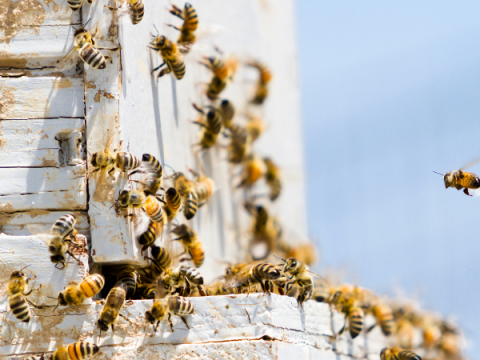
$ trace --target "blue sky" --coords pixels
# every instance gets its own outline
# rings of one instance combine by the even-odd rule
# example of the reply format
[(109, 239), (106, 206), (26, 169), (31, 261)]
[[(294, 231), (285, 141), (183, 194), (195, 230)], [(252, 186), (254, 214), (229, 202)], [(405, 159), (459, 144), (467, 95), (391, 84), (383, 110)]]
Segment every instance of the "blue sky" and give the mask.
[[(382, 293), (391, 294), (398, 288), (419, 299), (424, 306), (448, 315), (455, 315), (471, 340), (468, 352), (471, 358), (479, 358), (480, 330), (479, 284), (480, 262), (480, 197), (467, 197), (461, 192), (444, 188), (443, 179), (431, 171), (444, 172), (457, 169), (480, 156), (480, 1), (405, 1), (399, 2), (346, 0), (341, 2), (327, 1), (297, 1), (299, 61), (308, 184), (309, 233), (318, 243), (321, 253), (320, 270), (330, 267), (345, 268), (351, 280)], [(480, 164), (469, 169), (480, 174)]]

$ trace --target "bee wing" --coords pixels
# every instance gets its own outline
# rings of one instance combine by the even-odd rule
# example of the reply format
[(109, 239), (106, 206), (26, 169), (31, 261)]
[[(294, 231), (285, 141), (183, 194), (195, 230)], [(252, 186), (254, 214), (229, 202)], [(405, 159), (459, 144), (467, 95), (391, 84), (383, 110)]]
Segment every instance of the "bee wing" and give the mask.
[(69, 69), (73, 67), (78, 63), (79, 57), (78, 53), (75, 48), (72, 48), (67, 55), (58, 62), (56, 66), (56, 69), (60, 71), (64, 71)]
[(27, 225), (27, 229), (31, 232), (33, 236), (37, 238), (43, 242), (48, 245), (54, 237), (53, 235), (45, 233), (45, 228), (42, 226), (38, 224), (29, 224), (31, 225)]
[(155, 297), (156, 299), (160, 299), (165, 298), (167, 294), (165, 290), (164, 283), (162, 276), (163, 275), (161, 275), (157, 277), (156, 282), (156, 290)]
[(249, 273), (252, 268), (255, 264), (249, 264), (241, 270), (233, 277), (231, 281), (228, 282), (225, 286), (225, 287), (229, 288), (233, 288), (245, 284), (245, 280)]
[(460, 170), (464, 170), (465, 169), (473, 166), (480, 162), (480, 158), (479, 158), (475, 159), (476, 160), (470, 162), (460, 169)]
[(323, 277), (310, 270), (306, 269), (306, 271), (316, 276), (321, 279), (322, 279), (326, 282), (329, 283), (328, 280), (327, 280)]
[(133, 217), (133, 230), (135, 239), (141, 238), (139, 237), (146, 232), (149, 226), (150, 222), (150, 220), (143, 210), (136, 214), (138, 215)]

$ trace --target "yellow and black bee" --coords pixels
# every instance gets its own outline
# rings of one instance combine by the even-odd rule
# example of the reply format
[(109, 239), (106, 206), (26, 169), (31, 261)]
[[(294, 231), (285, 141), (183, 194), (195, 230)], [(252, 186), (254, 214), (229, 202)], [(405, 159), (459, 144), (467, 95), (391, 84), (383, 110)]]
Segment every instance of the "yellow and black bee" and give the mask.
[(78, 305), (84, 302), (85, 298), (91, 298), (101, 291), (105, 283), (104, 277), (99, 274), (94, 274), (86, 277), (83, 281), (79, 283), (75, 282), (70, 283), (63, 291), (59, 292), (58, 297), (58, 305), (64, 306), (73, 305)]
[(152, 70), (152, 73), (157, 70), (166, 65), (166, 68), (162, 69), (158, 75), (158, 79), (166, 74), (174, 72), (173, 74), (177, 80), (181, 80), (184, 77), (186, 70), (183, 56), (176, 45), (164, 36), (160, 36), (157, 30), (157, 36), (152, 35), (154, 38), (150, 44), (149, 48), (153, 49), (155, 51), (159, 52), (164, 62), (160, 65)]
[(83, 341), (81, 341), (68, 345), (68, 347), (62, 346), (55, 351), (52, 356), (52, 360), (84, 360), (88, 359), (94, 355), (99, 352), (99, 347), (95, 344)]
[(177, 44), (182, 45), (179, 50), (183, 53), (187, 53), (191, 46), (195, 43), (196, 39), (195, 32), (198, 26), (198, 16), (196, 11), (190, 3), (186, 3), (183, 10), (176, 6), (172, 4), (172, 8), (170, 9), (170, 13), (178, 17), (183, 20), (183, 25), (179, 28), (173, 25), (168, 25), (180, 31), (180, 35), (177, 40)]

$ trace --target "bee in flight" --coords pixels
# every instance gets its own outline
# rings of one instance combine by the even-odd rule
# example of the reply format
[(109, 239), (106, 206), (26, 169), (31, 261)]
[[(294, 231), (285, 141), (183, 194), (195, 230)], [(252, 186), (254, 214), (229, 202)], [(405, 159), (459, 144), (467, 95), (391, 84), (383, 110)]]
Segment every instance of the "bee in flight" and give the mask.
[(172, 8), (170, 9), (170, 13), (178, 17), (183, 20), (183, 25), (179, 28), (173, 25), (168, 25), (181, 32), (177, 40), (177, 44), (182, 45), (179, 50), (183, 53), (188, 53), (189, 47), (195, 43), (196, 39), (195, 31), (197, 30), (198, 24), (198, 17), (196, 11), (191, 4), (187, 3), (186, 2), (183, 10), (176, 6), (172, 4)]
[(7, 288), (8, 300), (10, 308), (12, 312), (16, 318), (23, 322), (29, 322), (31, 317), (29, 305), (30, 304), (36, 308), (43, 308), (34, 304), (25, 298), (32, 293), (33, 289), (26, 293), (26, 288), (29, 280), (23, 271), (25, 267), (19, 271), (14, 271), (11, 275)]
[(421, 360), (421, 357), (416, 354), (413, 352), (408, 350), (404, 350), (400, 348), (384, 348), (381, 352), (380, 356), (382, 360)]
[(173, 73), (173, 74), (177, 80), (181, 80), (184, 76), (186, 70), (183, 56), (176, 44), (169, 40), (164, 36), (159, 35), (158, 28), (157, 31), (157, 36), (151, 34), (154, 38), (148, 47), (153, 50), (159, 52), (163, 60), (162, 64), (152, 70), (152, 73), (157, 70), (166, 65), (166, 67), (159, 72), (158, 77), (159, 78), (169, 73)]
[(98, 26), (93, 34), (85, 29), (86, 23), (84, 26), (75, 30), (74, 37), (74, 46), (66, 56), (57, 64), (56, 68), (61, 71), (73, 67), (78, 61), (78, 56), (85, 63), (96, 69), (102, 69), (106, 68), (106, 59), (111, 59), (111, 58), (102, 54), (99, 50), (117, 51), (121, 48), (119, 47), (110, 48), (100, 47), (96, 45), (95, 37), (98, 30)]
[(74, 343), (67, 346), (69, 347), (61, 346), (53, 353), (51, 360), (84, 360), (88, 359), (94, 355), (99, 352), (99, 347), (93, 343), (82, 341)]
[(71, 282), (64, 290), (59, 292), (58, 297), (58, 305), (64, 306), (73, 305), (78, 305), (84, 302), (85, 298), (91, 298), (101, 291), (105, 283), (104, 277), (99, 274), (94, 274), (86, 277), (83, 281), (79, 283), (75, 282)]
[(270, 71), (265, 65), (258, 61), (247, 62), (247, 65), (253, 67), (259, 71), (259, 79), (258, 79), (254, 96), (250, 102), (254, 104), (260, 105), (264, 102), (268, 95), (268, 84), (273, 76)]
[(181, 241), (185, 248), (185, 252), (180, 255), (182, 255), (188, 252), (190, 256), (190, 259), (186, 258), (181, 259), (180, 261), (187, 260), (191, 260), (197, 268), (201, 266), (204, 262), (205, 254), (204, 248), (202, 242), (198, 239), (198, 235), (188, 226), (184, 224), (175, 227), (171, 232), (178, 236), (178, 238), (172, 240), (177, 240)]
[(469, 189), (476, 189), (480, 188), (480, 177), (472, 173), (462, 171), (465, 169), (476, 164), (479, 161), (474, 161), (476, 162), (471, 163), (460, 169), (455, 171), (451, 171), (443, 174), (433, 171), (435, 173), (444, 176), (445, 189), (446, 188), (452, 187), (458, 190), (464, 189), (463, 192), (469, 196), (473, 196), (469, 193)]

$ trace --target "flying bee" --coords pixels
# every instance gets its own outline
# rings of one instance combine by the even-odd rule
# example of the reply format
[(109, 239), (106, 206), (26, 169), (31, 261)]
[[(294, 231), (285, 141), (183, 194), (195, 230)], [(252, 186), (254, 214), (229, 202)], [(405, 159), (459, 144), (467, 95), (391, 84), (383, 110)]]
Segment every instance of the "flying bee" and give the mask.
[(416, 354), (413, 352), (408, 350), (404, 350), (400, 348), (383, 348), (380, 355), (381, 359), (382, 360), (421, 360), (421, 357)]
[(181, 259), (180, 261), (191, 260), (197, 268), (201, 266), (204, 262), (205, 254), (204, 248), (202, 242), (198, 238), (197, 234), (188, 226), (184, 224), (175, 227), (171, 232), (178, 236), (178, 238), (172, 240), (181, 241), (186, 250), (180, 256), (188, 252), (190, 256), (190, 259), (186, 258)]
[(199, 145), (201, 150), (206, 150), (210, 148), (216, 144), (217, 142), (218, 135), (214, 134), (206, 129), (203, 128), (200, 134), (200, 139), (198, 143), (195, 145)]
[(209, 199), (212, 195), (215, 189), (215, 185), (214, 180), (206, 176), (202, 176), (190, 168), (189, 170), (195, 177), (194, 184), (193, 182), (193, 187), (197, 195), (198, 199), (198, 203), (199, 207), (203, 206)]
[[(276, 252), (279, 243), (283, 233), (282, 228), (276, 217), (270, 215), (266, 208), (260, 204), (256, 206), (247, 201), (244, 205), (245, 209), (253, 216), (251, 233), (252, 231), (252, 237), (250, 245), (250, 253), (255, 260), (265, 259), (271, 252)], [(262, 249), (265, 247), (266, 245), (266, 249)]]
[[(29, 225), (28, 228), (35, 236), (47, 244), (48, 250), (51, 255), (50, 256), (51, 262), (56, 264), (55, 267), (60, 270), (64, 269), (66, 265), (66, 259), (65, 254), (68, 254), (80, 263), (80, 260), (76, 258), (70, 250), (69, 244), (75, 245), (79, 245), (76, 241), (77, 232), (75, 229), (76, 220), (73, 214), (68, 214), (59, 218), (53, 225), (51, 230), (51, 234), (42, 234), (39, 228), (35, 225)], [(62, 268), (57, 267), (59, 264), (63, 265)]]
[(182, 173), (174, 173), (172, 176), (175, 188), (178, 192), (182, 198), (184, 216), (188, 220), (192, 219), (195, 216), (198, 209), (198, 196), (194, 188), (194, 183), (190, 180)]
[(57, 64), (56, 68), (61, 71), (73, 67), (78, 62), (78, 58), (82, 59), (83, 62), (96, 69), (106, 69), (106, 59), (111, 59), (111, 58), (102, 54), (99, 50), (116, 51), (120, 50), (120, 47), (108, 48), (97, 46), (95, 39), (98, 29), (97, 27), (93, 34), (91, 33), (83, 27), (82, 27), (75, 30), (74, 37), (74, 43), (73, 47), (67, 55)]
[(26, 290), (29, 280), (23, 271), (24, 268), (19, 271), (15, 271), (12, 273), (7, 286), (7, 292), (9, 305), (12, 312), (15, 317), (19, 320), (23, 322), (29, 322), (31, 317), (30, 309), (28, 304), (38, 308), (43, 308), (34, 304), (25, 298), (33, 292), (33, 289), (27, 292)]
[(138, 190), (142, 190), (146, 195), (156, 195), (159, 190), (163, 188), (161, 186), (163, 179), (163, 167), (160, 162), (153, 156), (149, 154), (142, 154), (142, 163), (138, 169), (130, 173), (130, 175), (137, 173), (144, 173), (145, 177), (142, 181), (130, 180), (141, 184)]
[(128, 191), (126, 190), (122, 190), (119, 195), (117, 201), (118, 206), (125, 209), (130, 208), (134, 209), (137, 208), (142, 208), (145, 212), (152, 222), (158, 222), (162, 224), (164, 223), (164, 217), (163, 208), (161, 202), (163, 201), (151, 195), (146, 196), (143, 191), (133, 190)]
[(165, 201), (164, 210), (167, 216), (168, 221), (172, 221), (175, 217), (182, 204), (182, 202), (181, 197), (179, 193), (174, 187), (170, 187), (165, 193)]
[(156, 324), (154, 329), (156, 333), (159, 323), (168, 316), (168, 321), (172, 332), (174, 331), (171, 319), (172, 314), (180, 317), (189, 330), (189, 326), (185, 317), (185, 316), (194, 314), (194, 308), (190, 301), (184, 297), (167, 295), (165, 298), (165, 285), (162, 278), (157, 280), (156, 299), (148, 311), (146, 311), (145, 316), (146, 320), (152, 325)]
[(250, 187), (254, 185), (266, 172), (266, 168), (265, 164), (260, 157), (255, 154), (251, 154), (245, 158), (242, 163), (242, 177), (241, 181), (237, 186), (237, 188), (244, 187)]
[(390, 336), (394, 332), (395, 328), (395, 323), (392, 310), (390, 307), (384, 304), (378, 303), (372, 307), (371, 311), (375, 318), (376, 323), (371, 326), (366, 332), (370, 332), (377, 324), (380, 325), (382, 331), (385, 336)]
[(230, 143), (228, 146), (228, 162), (235, 164), (239, 164), (246, 159), (247, 154), (250, 152), (251, 139), (250, 135), (244, 127), (234, 124), (232, 124), (228, 129), (229, 131)]
[(95, 344), (83, 341), (80, 341), (75, 343), (68, 345), (68, 347), (62, 346), (57, 349), (53, 354), (51, 360), (83, 360), (88, 359), (94, 355), (99, 352), (99, 347)]
[(214, 56), (212, 57), (205, 57), (200, 63), (204, 65), (213, 72), (213, 76), (211, 80), (207, 86), (207, 97), (211, 100), (216, 100), (219, 96), (219, 95), (233, 79), (237, 69), (238, 63), (238, 59), (232, 56), (224, 60), (223, 57)]
[(469, 193), (469, 189), (476, 189), (480, 188), (480, 177), (472, 173), (463, 171), (469, 165), (459, 170), (453, 171), (448, 172), (444, 174), (439, 173), (434, 171), (434, 173), (444, 176), (445, 189), (446, 188), (452, 187), (458, 190), (464, 189), (463, 192), (469, 196), (473, 196)]
[(217, 135), (223, 130), (223, 125), (221, 115), (217, 109), (211, 106), (209, 106), (204, 109), (193, 103), (194, 109), (198, 111), (201, 115), (199, 120), (193, 122), (199, 125), (205, 128), (205, 129), (213, 134)]
[(152, 70), (152, 73), (157, 70), (166, 65), (166, 68), (162, 69), (158, 75), (158, 79), (166, 74), (173, 72), (173, 74), (177, 80), (181, 80), (184, 76), (186, 70), (183, 56), (176, 45), (164, 36), (160, 36), (157, 29), (157, 36), (152, 35), (154, 38), (150, 44), (149, 48), (155, 51), (159, 52), (163, 60), (162, 64)]
[(198, 17), (196, 11), (191, 4), (187, 3), (186, 2), (183, 10), (172, 4), (172, 8), (170, 9), (170, 13), (178, 17), (183, 20), (183, 23), (181, 29), (173, 25), (168, 25), (180, 31), (180, 35), (177, 40), (177, 44), (184, 46), (179, 49), (183, 53), (188, 53), (189, 47), (196, 42), (196, 38), (195, 31), (197, 30), (198, 24)]
[(246, 64), (255, 68), (259, 71), (259, 79), (258, 79), (254, 96), (251, 100), (251, 103), (260, 105), (264, 102), (268, 95), (268, 83), (271, 81), (272, 75), (269, 69), (262, 63), (257, 61), (253, 61)]
[(130, 265), (126, 265), (117, 270), (117, 283), (121, 282), (126, 285), (127, 290), (126, 299), (131, 299), (134, 294), (136, 290), (138, 279), (139, 281), (139, 276), (136, 270)]
[(138, 24), (143, 19), (144, 13), (144, 0), (120, 0), (126, 3), (126, 7), (121, 6), (120, 8), (105, 6), (105, 7), (111, 10), (119, 10), (120, 12), (118, 15), (119, 17), (129, 13), (133, 25)]
[(235, 115), (235, 109), (231, 101), (225, 99), (221, 101), (220, 106), (218, 110), (220, 113), (223, 122), (223, 126), (226, 128), (230, 128), (231, 127), (233, 123), (233, 119)]
[[(84, 0), (67, 0), (67, 2), (70, 8), (74, 11), (78, 10), (82, 7), (83, 3)], [(87, 0), (85, 1), (89, 4), (92, 4), (93, 2), (93, 0)]]
[(262, 135), (266, 128), (266, 126), (265, 121), (261, 118), (257, 116), (252, 115), (248, 115), (247, 118), (247, 123), (246, 127), (247, 131), (251, 136), (252, 142), (256, 140)]
[(58, 293), (58, 305), (64, 306), (73, 305), (79, 305), (84, 302), (85, 298), (91, 298), (101, 291), (105, 284), (105, 280), (103, 276), (99, 274), (94, 274), (86, 277), (83, 281), (79, 283), (75, 282), (71, 282), (64, 290)]
[(270, 189), (270, 200), (275, 201), (280, 194), (282, 188), (282, 184), (280, 178), (279, 169), (277, 165), (273, 163), (273, 161), (267, 157), (263, 159), (266, 166), (266, 170), (265, 177), (267, 184)]
[(256, 264), (250, 264), (244, 267), (225, 285), (225, 289), (230, 292), (232, 290), (242, 294), (246, 290), (249, 294), (251, 291), (253, 286), (260, 284), (264, 292), (268, 292), (268, 293), (274, 289), (270, 289), (270, 285), (272, 282), (285, 281), (286, 278), (282, 271), (274, 265), (266, 263), (260, 263)]
[(342, 305), (342, 311), (345, 315), (345, 323), (343, 327), (340, 331), (337, 336), (340, 336), (346, 330), (347, 326), (352, 339), (355, 339), (362, 331), (364, 327), (364, 323), (365, 317), (364, 311), (358, 306), (356, 301), (351, 297), (346, 303)]
[(155, 240), (162, 234), (163, 230), (163, 224), (158, 222), (154, 222), (150, 220), (147, 230), (139, 237), (139, 244), (144, 246), (142, 248), (142, 253), (154, 244)]
[(100, 314), (98, 319), (97, 324), (101, 331), (108, 331), (109, 327), (111, 326), (114, 332), (114, 325), (119, 315), (120, 310), (123, 308), (127, 293), (128, 289), (126, 285), (122, 282), (117, 282), (113, 288), (110, 291), (106, 299), (106, 302)]
[(186, 266), (181, 266), (177, 268), (173, 269), (170, 262), (168, 267), (162, 268), (156, 263), (157, 268), (159, 268), (164, 271), (159, 275), (166, 292), (170, 295), (190, 296), (193, 288), (197, 287), (201, 296), (206, 296), (206, 294), (203, 286), (204, 282), (203, 276), (199, 273), (197, 269)]

